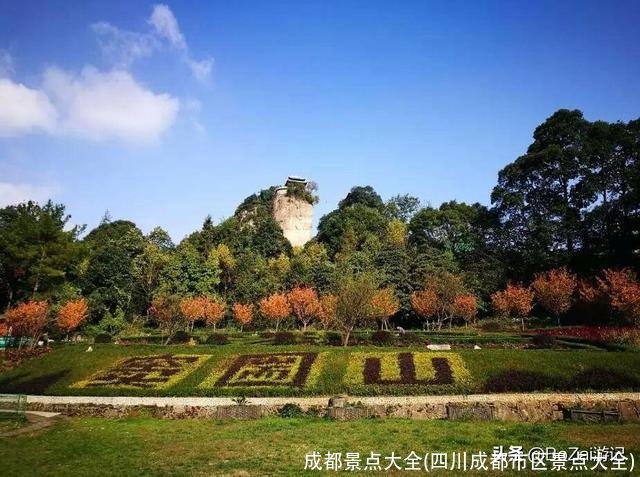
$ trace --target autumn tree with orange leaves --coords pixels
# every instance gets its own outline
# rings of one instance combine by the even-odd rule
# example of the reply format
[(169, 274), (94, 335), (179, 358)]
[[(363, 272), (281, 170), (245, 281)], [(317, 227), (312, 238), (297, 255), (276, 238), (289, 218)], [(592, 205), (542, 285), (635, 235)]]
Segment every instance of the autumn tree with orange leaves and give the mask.
[(226, 309), (225, 305), (222, 301), (208, 297), (204, 297), (204, 317), (206, 325), (212, 325), (215, 331), (217, 325), (224, 317)]
[[(30, 347), (34, 347), (48, 322), (49, 316), (49, 305), (47, 301), (28, 301), (28, 302), (20, 304), (5, 313), (5, 318), (14, 335), (19, 336), (26, 336), (31, 338)], [(21, 341), (19, 346), (23, 345)]]
[(462, 318), (466, 324), (472, 321), (476, 318), (478, 310), (478, 306), (477, 299), (474, 295), (470, 294), (457, 296), (454, 300), (454, 312), (455, 316)]
[(534, 294), (532, 290), (526, 287), (519, 285), (508, 284), (504, 290), (496, 292), (491, 296), (492, 304), (493, 308), (500, 316), (507, 317), (519, 318), (521, 322), (521, 329), (525, 330), (525, 319), (529, 314), (533, 306), (533, 302)]
[(67, 333), (77, 328), (88, 316), (88, 306), (86, 301), (83, 297), (79, 299), (66, 302), (59, 310), (57, 314), (56, 321), (58, 328)]
[(322, 324), (324, 329), (326, 330), (333, 325), (336, 319), (337, 307), (337, 297), (332, 294), (326, 294), (319, 297), (319, 308), (318, 319)]
[(391, 288), (384, 288), (377, 291), (372, 297), (371, 302), (372, 312), (375, 318), (381, 321), (381, 329), (385, 330), (389, 330), (388, 322), (389, 318), (397, 313), (400, 307), (400, 302), (393, 289)]
[(196, 321), (204, 320), (207, 325), (213, 325), (215, 331), (217, 323), (223, 319), (226, 308), (224, 303), (209, 297), (201, 296), (181, 300), (180, 305), (181, 313), (190, 325), (192, 332)]
[(309, 323), (318, 316), (320, 306), (317, 293), (312, 287), (295, 287), (288, 292), (287, 297), (293, 314), (303, 325), (302, 330), (305, 331)]
[(160, 328), (167, 337), (164, 345), (168, 344), (178, 330), (184, 326), (185, 320), (181, 312), (180, 306), (181, 300), (174, 294), (169, 296), (159, 296), (153, 299), (149, 308), (149, 313), (158, 323)]
[(275, 323), (275, 330), (277, 331), (282, 321), (288, 317), (291, 313), (291, 307), (286, 295), (279, 293), (275, 293), (259, 301), (259, 310), (264, 316)]
[(616, 311), (628, 322), (636, 325), (640, 324), (640, 284), (637, 279), (636, 273), (629, 269), (615, 270), (607, 269), (603, 271), (602, 276), (596, 279), (598, 291), (605, 295), (611, 307)]
[(558, 268), (537, 275), (531, 285), (538, 303), (545, 309), (555, 316), (557, 320), (558, 326), (560, 326), (560, 317), (568, 311), (572, 304), (572, 299), (577, 286), (577, 279), (576, 275), (570, 272), (565, 268)]
[(192, 298), (185, 298), (180, 301), (180, 311), (189, 324), (191, 331), (194, 329), (195, 321), (204, 320), (205, 317), (206, 297), (194, 297)]
[(253, 305), (250, 304), (234, 303), (232, 309), (234, 319), (240, 323), (241, 328), (248, 325), (252, 322), (253, 318)]
[(426, 280), (424, 289), (413, 294), (411, 299), (413, 307), (417, 314), (426, 319), (435, 318), (435, 324), (439, 331), (445, 322), (448, 322), (450, 328), (456, 311), (455, 304), (455, 298), (468, 294), (462, 278), (460, 275), (444, 271), (429, 275)]
[(427, 320), (435, 315), (437, 307), (437, 302), (438, 298), (434, 290), (423, 290), (412, 293), (410, 300), (412, 308), (418, 316)]

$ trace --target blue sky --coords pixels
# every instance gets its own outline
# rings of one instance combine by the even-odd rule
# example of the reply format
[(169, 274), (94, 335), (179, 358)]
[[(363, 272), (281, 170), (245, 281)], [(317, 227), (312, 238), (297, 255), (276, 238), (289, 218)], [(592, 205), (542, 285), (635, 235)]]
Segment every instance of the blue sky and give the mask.
[(113, 218), (130, 218), (146, 232), (156, 225), (164, 226), (176, 241), (200, 226), (207, 213), (217, 221), (230, 215), (244, 197), (264, 187), (281, 183), (288, 174), (301, 174), (318, 182), (321, 199), (315, 219), (332, 209), (353, 185), (372, 185), (385, 199), (398, 193), (410, 193), (435, 206), (450, 199), (487, 204), (499, 170), (527, 149), (534, 127), (559, 108), (580, 108), (588, 119), (627, 120), (640, 117), (640, 2), (565, 1), (513, 2), (377, 2), (373, 1), (179, 2), (164, 4), (126, 1), (74, 2), (0, 1), (0, 206), (30, 197), (65, 202), (74, 222), (94, 227), (108, 208)]

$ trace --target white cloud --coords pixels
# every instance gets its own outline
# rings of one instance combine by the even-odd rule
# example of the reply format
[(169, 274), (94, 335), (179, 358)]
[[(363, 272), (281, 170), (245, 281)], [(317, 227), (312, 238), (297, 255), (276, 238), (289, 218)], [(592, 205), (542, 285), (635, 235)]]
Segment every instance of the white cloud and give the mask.
[(53, 196), (57, 192), (57, 188), (49, 186), (40, 186), (22, 183), (18, 183), (0, 182), (0, 207), (11, 205), (30, 200), (40, 202), (44, 202)]
[(188, 65), (191, 70), (193, 75), (198, 81), (203, 82), (207, 80), (211, 75), (213, 64), (213, 58), (208, 58), (201, 61), (197, 61), (192, 59), (188, 57), (183, 61), (186, 61)]
[(0, 137), (11, 137), (36, 130), (53, 131), (57, 114), (47, 95), (41, 91), (29, 88), (24, 85), (5, 78), (0, 80)]
[(71, 74), (57, 68), (50, 68), (45, 71), (44, 80), (44, 90), (48, 92), (60, 115), (59, 128), (61, 132), (96, 140), (117, 139), (129, 142), (153, 142), (174, 123), (179, 107), (179, 100), (167, 94), (156, 94), (137, 82), (129, 73), (123, 70), (115, 70), (108, 72), (101, 72), (92, 67), (86, 67), (77, 75)]
[(96, 33), (100, 47), (106, 58), (119, 68), (126, 68), (136, 59), (150, 56), (154, 51), (159, 50), (163, 43), (168, 43), (170, 47), (178, 51), (181, 61), (186, 65), (197, 80), (203, 82), (210, 78), (214, 62), (212, 58), (208, 57), (201, 60), (197, 60), (193, 58), (184, 36), (179, 27), (177, 19), (169, 7), (163, 4), (158, 4), (153, 7), (151, 15), (147, 20), (150, 29), (146, 32), (137, 32), (123, 30), (107, 22), (99, 22), (92, 25), (92, 29)]
[(179, 28), (177, 20), (173, 13), (167, 5), (162, 4), (158, 4), (154, 6), (151, 16), (148, 21), (158, 35), (168, 40), (175, 48), (182, 49), (186, 49), (187, 47), (185, 39)]
[(0, 78), (5, 77), (9, 77), (14, 72), (13, 59), (12, 57), (6, 50), (0, 49)]
[(118, 67), (127, 67), (136, 59), (150, 56), (158, 46), (158, 40), (154, 35), (127, 31), (122, 30), (106, 22), (99, 22), (92, 25), (92, 29), (98, 38), (98, 42), (105, 56)]
[(127, 69), (131, 63), (137, 59), (149, 56), (166, 43), (179, 52), (181, 61), (185, 63), (198, 81), (205, 81), (211, 74), (214, 59), (208, 57), (199, 61), (192, 58), (189, 48), (172, 11), (163, 3), (154, 6), (148, 21), (149, 27), (147, 32), (134, 32), (122, 30), (106, 22), (99, 22), (92, 25), (104, 55), (110, 59), (114, 67), (108, 71), (100, 71), (89, 65), (79, 73), (70, 73), (54, 66), (45, 69), (42, 86), (35, 88), (30, 88), (9, 78), (14, 72), (12, 56), (0, 48), (0, 137), (11, 137), (34, 131), (77, 136), (94, 140), (116, 139), (128, 142), (145, 143), (154, 141), (173, 125), (180, 107), (180, 101), (169, 94), (154, 92), (136, 80)]

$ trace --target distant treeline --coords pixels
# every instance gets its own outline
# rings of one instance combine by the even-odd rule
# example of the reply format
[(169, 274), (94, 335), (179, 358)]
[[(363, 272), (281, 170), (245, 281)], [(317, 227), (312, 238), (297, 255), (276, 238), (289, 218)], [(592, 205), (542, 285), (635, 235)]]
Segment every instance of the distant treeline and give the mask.
[(274, 187), (248, 197), (231, 217), (216, 225), (207, 216), (202, 227), (175, 245), (160, 226), (145, 236), (133, 222), (104, 217), (99, 226), (84, 235), (83, 227), (68, 227), (69, 217), (63, 205), (50, 202), (43, 205), (30, 202), (0, 209), (0, 311), (28, 300), (46, 300), (53, 305), (84, 297), (88, 303), (90, 323), (121, 317), (147, 316), (154, 298), (170, 296), (189, 297), (208, 296), (227, 303), (258, 303), (262, 298), (300, 286), (311, 286), (320, 294), (331, 292), (338, 276), (363, 272), (375, 274), (381, 287), (393, 289), (401, 303), (395, 322), (408, 325), (416, 318), (411, 306), (411, 294), (425, 288), (425, 280), (444, 271), (462, 278), (466, 289), (477, 297), (481, 314), (488, 311), (492, 295), (510, 282), (529, 284), (539, 272), (564, 267), (582, 277), (593, 277), (605, 268), (637, 270), (640, 263), (640, 119), (626, 123), (588, 122), (579, 111), (559, 110), (534, 130), (533, 141), (524, 154), (501, 170), (491, 196), (491, 207), (450, 201), (436, 208), (422, 205), (416, 197), (400, 194), (384, 202), (372, 187), (354, 187), (334, 210), (320, 219), (317, 236), (301, 250), (293, 250), (270, 213)]

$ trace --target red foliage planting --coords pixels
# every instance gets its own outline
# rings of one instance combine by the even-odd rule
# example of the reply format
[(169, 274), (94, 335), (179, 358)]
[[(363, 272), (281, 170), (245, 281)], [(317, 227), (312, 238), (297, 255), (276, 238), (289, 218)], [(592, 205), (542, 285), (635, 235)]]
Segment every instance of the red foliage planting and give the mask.
[(535, 333), (561, 337), (569, 337), (578, 338), (591, 341), (617, 341), (616, 337), (629, 333), (640, 333), (640, 327), (619, 327), (604, 326), (600, 327), (567, 327), (551, 329), (543, 329), (531, 330)]

